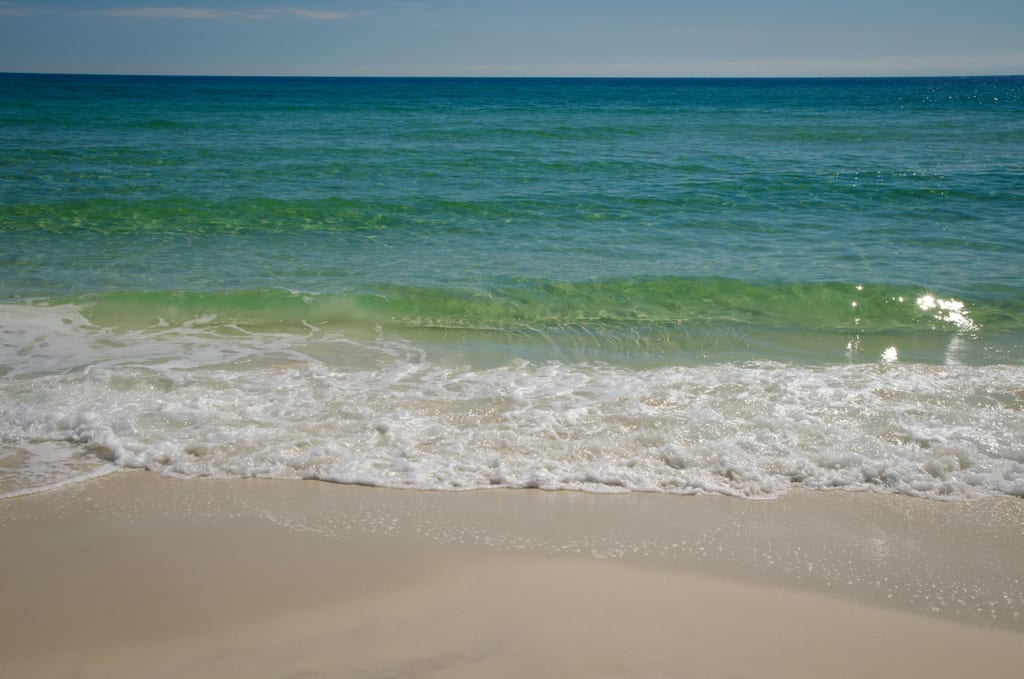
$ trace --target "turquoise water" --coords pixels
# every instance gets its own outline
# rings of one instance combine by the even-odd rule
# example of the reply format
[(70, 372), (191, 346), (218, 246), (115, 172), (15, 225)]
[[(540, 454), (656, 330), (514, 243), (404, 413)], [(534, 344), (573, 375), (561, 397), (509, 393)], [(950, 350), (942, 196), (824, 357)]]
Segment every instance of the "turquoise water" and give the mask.
[(873, 488), (935, 497), (1024, 492), (1024, 78), (744, 80), (178, 78), (0, 75), (0, 494), (18, 494), (129, 466), (175, 475), (298, 477), (414, 488), (528, 487), (779, 495), (792, 486)]

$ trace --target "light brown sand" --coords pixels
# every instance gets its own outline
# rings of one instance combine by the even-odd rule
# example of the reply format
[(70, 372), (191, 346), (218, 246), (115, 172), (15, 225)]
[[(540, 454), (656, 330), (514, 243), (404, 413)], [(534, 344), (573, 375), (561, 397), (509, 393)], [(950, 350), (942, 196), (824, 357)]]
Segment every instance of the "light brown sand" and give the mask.
[(981, 677), (1018, 677), (1024, 664), (1024, 504), (1010, 499), (957, 505), (867, 494), (807, 493), (772, 502), (650, 495), (601, 496), (535, 492), (422, 493), (292, 482), (167, 480), (148, 473), (124, 473), (57, 492), (0, 501), (0, 677)]

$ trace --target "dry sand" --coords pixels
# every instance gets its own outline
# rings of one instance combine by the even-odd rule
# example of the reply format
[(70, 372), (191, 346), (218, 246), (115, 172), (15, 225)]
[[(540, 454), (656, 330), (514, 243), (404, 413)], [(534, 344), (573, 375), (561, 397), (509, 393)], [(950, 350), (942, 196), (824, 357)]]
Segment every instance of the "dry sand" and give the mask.
[(1024, 656), (1024, 502), (1008, 499), (953, 504), (866, 493), (797, 493), (776, 502), (637, 494), (607, 496), (531, 491), (440, 493), (383, 490), (311, 482), (172, 480), (141, 472), (115, 474), (87, 484), (33, 496), (0, 500), (0, 677), (1019, 677)]

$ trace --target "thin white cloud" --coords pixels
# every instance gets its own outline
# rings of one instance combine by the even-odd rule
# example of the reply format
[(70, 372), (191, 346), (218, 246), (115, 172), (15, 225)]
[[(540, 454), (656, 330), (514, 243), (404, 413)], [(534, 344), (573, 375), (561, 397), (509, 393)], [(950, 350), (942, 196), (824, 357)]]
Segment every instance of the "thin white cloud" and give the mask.
[(168, 18), (191, 19), (218, 19), (233, 16), (239, 16), (239, 12), (199, 8), (175, 7), (149, 7), (145, 8), (133, 8), (97, 10), (96, 13), (112, 17), (139, 18)]
[[(278, 11), (290, 13), (303, 18), (318, 20), (336, 20), (345, 19), (353, 16), (347, 13), (332, 11), (313, 10), (300, 8), (289, 8)], [(278, 10), (269, 10), (273, 12)]]
[[(227, 10), (193, 7), (145, 7), (143, 8), (128, 8), (100, 9), (93, 12), (104, 16), (122, 18), (158, 19), (162, 18), (185, 19), (220, 19), (229, 18), (266, 19), (273, 15), (288, 15), (311, 20), (338, 20), (351, 17), (347, 13), (300, 8), (277, 8), (273, 9), (255, 8), (243, 10)], [(0, 12), (6, 4), (0, 2)]]
[(33, 14), (33, 9), (13, 2), (4, 2), (0, 1), (0, 15), (7, 16), (27, 16)]

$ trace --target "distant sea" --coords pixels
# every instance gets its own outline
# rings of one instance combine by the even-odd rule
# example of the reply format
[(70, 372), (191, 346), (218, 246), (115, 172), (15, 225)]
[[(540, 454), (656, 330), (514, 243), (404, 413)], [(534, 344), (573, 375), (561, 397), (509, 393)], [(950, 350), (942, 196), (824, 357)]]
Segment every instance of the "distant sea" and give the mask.
[(264, 477), (442, 490), (494, 487), (780, 496), (792, 488), (878, 490), (930, 497), (1024, 496), (1024, 77), (819, 79), (462, 79), (116, 77), (0, 74), (0, 497), (34, 492), (131, 467), (179, 477)]

